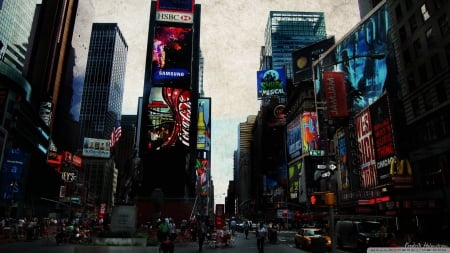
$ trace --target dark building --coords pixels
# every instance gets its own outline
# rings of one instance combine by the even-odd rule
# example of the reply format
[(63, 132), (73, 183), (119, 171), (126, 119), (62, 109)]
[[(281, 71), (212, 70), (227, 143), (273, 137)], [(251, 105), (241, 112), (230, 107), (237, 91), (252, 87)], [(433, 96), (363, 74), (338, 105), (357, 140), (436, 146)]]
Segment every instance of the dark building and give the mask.
[(114, 162), (110, 155), (114, 150), (110, 150), (110, 138), (114, 128), (121, 118), (126, 63), (128, 48), (126, 41), (116, 23), (93, 23), (87, 61), (80, 112), (80, 133), (79, 148), (83, 150), (83, 167), (79, 183), (81, 183), (88, 194), (87, 198), (90, 202), (94, 201), (96, 205), (104, 203), (108, 209), (113, 206), (118, 172)]

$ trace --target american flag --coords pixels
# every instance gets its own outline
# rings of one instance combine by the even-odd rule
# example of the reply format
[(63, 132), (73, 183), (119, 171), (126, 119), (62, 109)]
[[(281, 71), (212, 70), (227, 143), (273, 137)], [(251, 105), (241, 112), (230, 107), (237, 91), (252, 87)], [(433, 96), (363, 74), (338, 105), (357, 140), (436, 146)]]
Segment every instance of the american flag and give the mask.
[(122, 130), (119, 121), (116, 121), (115, 125), (112, 132), (111, 131), (110, 142), (110, 147), (113, 148), (120, 138), (121, 136)]

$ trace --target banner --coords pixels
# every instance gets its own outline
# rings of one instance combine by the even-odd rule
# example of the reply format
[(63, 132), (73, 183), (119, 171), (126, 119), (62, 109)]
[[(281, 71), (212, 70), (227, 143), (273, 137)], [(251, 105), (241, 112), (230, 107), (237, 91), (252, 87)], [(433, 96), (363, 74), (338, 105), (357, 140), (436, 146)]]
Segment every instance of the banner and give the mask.
[(282, 96), (286, 95), (286, 77), (284, 69), (272, 69), (270, 70), (257, 71), (257, 96), (258, 98), (274, 96)]
[(325, 71), (323, 72), (324, 90), (326, 99), (327, 111), (329, 117), (348, 117), (347, 98), (345, 83), (345, 77), (343, 72), (335, 72)]

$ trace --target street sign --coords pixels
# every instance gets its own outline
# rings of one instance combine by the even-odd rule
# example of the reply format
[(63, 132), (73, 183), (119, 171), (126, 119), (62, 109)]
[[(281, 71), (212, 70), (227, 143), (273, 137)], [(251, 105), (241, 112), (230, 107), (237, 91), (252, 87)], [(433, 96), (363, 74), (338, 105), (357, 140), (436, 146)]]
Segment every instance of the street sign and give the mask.
[(321, 176), (322, 178), (326, 178), (331, 176), (331, 172), (329, 171), (322, 173)]
[(326, 169), (328, 167), (326, 165), (320, 164), (318, 166), (317, 164), (317, 169), (322, 170)]
[(332, 172), (333, 171), (338, 167), (334, 164), (329, 164), (329, 168)]

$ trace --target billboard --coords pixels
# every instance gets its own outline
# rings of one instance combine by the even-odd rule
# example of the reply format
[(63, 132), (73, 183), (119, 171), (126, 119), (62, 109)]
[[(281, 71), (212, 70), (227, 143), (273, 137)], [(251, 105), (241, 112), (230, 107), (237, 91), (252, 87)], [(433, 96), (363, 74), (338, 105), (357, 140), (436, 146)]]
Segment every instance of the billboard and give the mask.
[(193, 18), (195, 0), (158, 0), (156, 8), (156, 21), (165, 22), (188, 23), (193, 23), (194, 16)]
[(394, 157), (396, 153), (392, 123), (392, 118), (391, 116), (389, 102), (387, 94), (386, 93), (382, 96), (369, 107), (372, 125), (374, 142), (375, 152), (376, 165), (378, 174), (379, 181), (383, 184), (388, 182), (390, 177), (389, 172), (391, 161)]
[(299, 198), (300, 188), (300, 178), (302, 171), (302, 160), (299, 161), (293, 164), (288, 167), (288, 175), (289, 191), (289, 195), (291, 199), (295, 199)]
[(324, 73), (323, 71), (324, 90), (327, 108), (327, 113), (329, 117), (336, 117), (334, 118), (343, 117), (348, 117), (347, 97), (345, 83), (345, 77), (343, 72), (337, 72), (325, 71)]
[(83, 157), (92, 157), (105, 158), (109, 158), (111, 154), (110, 151), (110, 140), (103, 139), (87, 138), (85, 136), (84, 140), (82, 154)]
[(297, 84), (303, 81), (312, 79), (313, 72), (312, 69), (312, 64), (313, 60), (317, 59), (321, 53), (327, 50), (334, 45), (335, 41), (334, 35), (328, 38), (309, 45), (297, 50), (292, 52), (292, 63), (294, 75), (294, 84)]
[(286, 138), (288, 155), (289, 159), (293, 159), (298, 156), (302, 155), (302, 148), (301, 127), (301, 117), (299, 116), (297, 117), (296, 117), (291, 121), (287, 124), (286, 134)]
[(174, 26), (161, 24), (155, 25), (152, 52), (152, 87), (177, 87), (186, 89), (190, 88), (193, 50), (193, 28), (191, 27)]
[(1, 167), (0, 176), (0, 199), (7, 200), (13, 200), (15, 201), (23, 199), (24, 173), (25, 167), (29, 159), (29, 154), (26, 153), (19, 149), (7, 148), (9, 149), (5, 149), (4, 161)]
[(302, 147), (303, 153), (306, 153), (312, 150), (318, 150), (319, 146), (318, 125), (317, 116), (316, 112), (306, 112), (302, 113), (301, 125)]
[(158, 149), (174, 146), (178, 143), (180, 143), (185, 146), (189, 146), (189, 133), (191, 122), (191, 92), (188, 90), (178, 88), (164, 87), (156, 87), (151, 89), (150, 95), (148, 99), (146, 115), (146, 123), (143, 127), (143, 134), (146, 134), (145, 141), (147, 150), (160, 150)]
[(211, 146), (211, 98), (198, 98), (198, 105), (197, 128), (197, 150), (210, 150)]
[(371, 118), (370, 111), (366, 109), (355, 117), (355, 127), (357, 139), (359, 155), (360, 165), (361, 185), (362, 188), (370, 188), (379, 185), (376, 165), (375, 150), (373, 138), (373, 134)]
[(269, 97), (274, 96), (281, 96), (286, 95), (286, 75), (284, 69), (273, 69), (267, 70), (257, 71), (257, 98)]
[(326, 65), (319, 65), (325, 70), (332, 68), (336, 71), (344, 72), (347, 85), (347, 94), (349, 94), (351, 101), (350, 108), (352, 111), (359, 112), (374, 102), (382, 95), (384, 91), (390, 87), (396, 87), (397, 83), (395, 69), (395, 58), (393, 50), (389, 47), (392, 43), (389, 34), (390, 23), (386, 4), (379, 7), (373, 14), (365, 19), (356, 27), (324, 57), (323, 62)]

